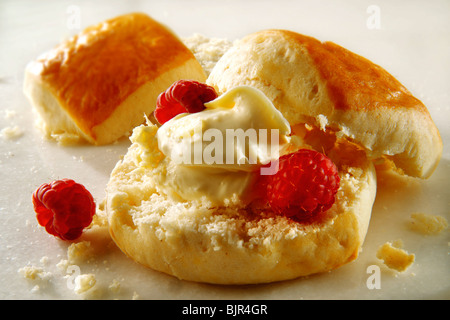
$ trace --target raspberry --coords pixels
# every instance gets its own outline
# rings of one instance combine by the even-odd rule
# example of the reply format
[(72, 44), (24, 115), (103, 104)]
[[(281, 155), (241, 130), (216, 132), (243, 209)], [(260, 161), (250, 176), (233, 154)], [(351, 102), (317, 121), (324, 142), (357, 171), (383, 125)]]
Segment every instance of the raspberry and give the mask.
[(337, 169), (333, 162), (326, 156), (314, 150), (302, 149), (296, 152), (282, 156), (278, 159), (279, 163), (278, 171), (273, 175), (260, 176), (262, 186), (263, 194), (272, 210), (278, 214), (282, 214), (295, 220), (303, 222), (311, 222), (318, 218), (319, 215), (329, 209), (335, 201), (335, 196), (339, 188), (340, 180)]
[(188, 80), (179, 80), (174, 83), (164, 92), (160, 94), (157, 100), (154, 115), (156, 119), (161, 125), (181, 113), (194, 113), (199, 112), (205, 109), (204, 103), (208, 102), (215, 99), (218, 96), (213, 87), (207, 85), (196, 81)]
[(41, 226), (44, 226), (47, 232), (64, 240), (73, 240), (79, 237), (82, 233), (84, 228), (89, 226), (95, 213), (96, 208), (94, 200), (91, 194), (84, 186), (69, 179), (62, 179), (41, 185), (33, 194), (32, 199), (38, 222)]

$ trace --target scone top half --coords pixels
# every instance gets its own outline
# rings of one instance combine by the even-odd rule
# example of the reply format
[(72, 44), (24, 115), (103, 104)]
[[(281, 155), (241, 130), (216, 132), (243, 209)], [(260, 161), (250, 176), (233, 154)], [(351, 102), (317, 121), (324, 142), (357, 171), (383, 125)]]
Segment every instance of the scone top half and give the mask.
[(397, 169), (403, 173), (415, 177), (426, 178), (430, 176), (439, 162), (443, 147), (440, 135), (427, 109), (421, 101), (416, 98), (397, 80), (384, 69), (368, 60), (332, 42), (321, 42), (316, 39), (293, 32), (282, 30), (265, 30), (248, 35), (236, 43), (222, 58), (215, 67), (207, 80), (208, 84), (215, 86), (219, 92), (224, 92), (238, 85), (250, 85), (263, 91), (283, 114), (292, 126), (302, 123), (308, 123), (354, 143), (365, 151), (370, 159), (386, 159)]
[(66, 133), (77, 135), (96, 145), (108, 144), (131, 132), (133, 128), (143, 122), (144, 114), (150, 114), (154, 109), (158, 95), (176, 80), (183, 79), (205, 80), (206, 76), (201, 66), (192, 53), (182, 42), (174, 32), (162, 24), (143, 13), (130, 13), (113, 18), (89, 27), (28, 64), (25, 72), (24, 91), (44, 121), (46, 134), (55, 135)]

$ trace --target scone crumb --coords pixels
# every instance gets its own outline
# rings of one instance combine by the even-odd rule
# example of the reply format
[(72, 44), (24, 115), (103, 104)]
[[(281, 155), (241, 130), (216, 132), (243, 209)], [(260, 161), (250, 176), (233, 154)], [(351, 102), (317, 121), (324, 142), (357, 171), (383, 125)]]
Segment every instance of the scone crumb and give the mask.
[(410, 225), (411, 229), (417, 232), (427, 235), (433, 235), (438, 234), (444, 230), (448, 228), (448, 222), (446, 218), (442, 216), (423, 213), (414, 213), (410, 215), (412, 220), (411, 219)]
[(32, 293), (36, 293), (40, 292), (41, 288), (39, 285), (35, 285), (30, 291)]
[(158, 130), (157, 126), (153, 124), (149, 124), (145, 125), (141, 125), (135, 128), (130, 138), (130, 141), (138, 146), (138, 150), (136, 160), (142, 167), (154, 168), (164, 159), (164, 154), (159, 150), (158, 145), (158, 141), (156, 137), (156, 134)]
[(78, 294), (82, 294), (85, 293), (90, 290), (95, 286), (96, 282), (96, 278), (94, 274), (79, 274), (75, 279), (75, 285), (74, 292)]
[(47, 280), (50, 278), (51, 274), (50, 272), (45, 272), (43, 268), (34, 266), (32, 265), (28, 265), (24, 267), (19, 269), (18, 272), (23, 275), (23, 277), (31, 280), (35, 280), (39, 279), (43, 280)]
[(138, 300), (140, 297), (138, 293), (134, 291), (133, 293), (132, 300)]
[(4, 139), (8, 140), (12, 140), (18, 138), (22, 136), (24, 132), (22, 129), (17, 126), (12, 127), (10, 126), (4, 128), (0, 131), (0, 135), (3, 136)]
[(99, 202), (96, 209), (96, 213), (93, 217), (93, 220), (90, 226), (90, 228), (97, 226), (98, 227), (107, 227), (108, 225), (106, 211), (106, 198), (103, 199), (103, 200)]
[(320, 130), (326, 132), (326, 128), (328, 124), (328, 120), (326, 116), (321, 114), (319, 114), (316, 118), (318, 123), (319, 123)]
[(68, 268), (70, 264), (69, 265), (69, 260), (65, 259), (61, 259), (56, 265), (56, 267), (60, 270), (64, 272), (66, 272), (66, 271)]
[(114, 278), (112, 282), (109, 286), (110, 291), (114, 292), (115, 293), (119, 292), (121, 287), (121, 285), (119, 281), (115, 279)]
[(68, 247), (67, 254), (69, 262), (73, 264), (73, 263), (77, 263), (81, 262), (86, 261), (92, 258), (94, 253), (94, 249), (91, 246), (91, 245), (90, 241), (82, 241), (77, 243), (73, 243)]
[(49, 260), (48, 256), (43, 256), (42, 258), (41, 256), (40, 263), (43, 265), (48, 265)]
[(384, 264), (388, 267), (397, 271), (401, 272), (405, 271), (409, 267), (410, 267), (415, 260), (415, 254), (410, 254), (406, 251), (401, 248), (403, 244), (401, 240), (398, 240), (393, 243), (387, 242), (381, 246), (378, 250), (376, 255), (378, 259), (383, 260)]

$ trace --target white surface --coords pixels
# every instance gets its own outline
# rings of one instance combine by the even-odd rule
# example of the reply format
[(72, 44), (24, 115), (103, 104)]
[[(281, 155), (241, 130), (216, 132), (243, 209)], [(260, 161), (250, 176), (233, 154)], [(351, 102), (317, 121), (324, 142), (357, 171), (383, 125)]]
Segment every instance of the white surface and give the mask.
[[(15, 139), (0, 139), (0, 258), (0, 299), (81, 299), (67, 285), (67, 280), (55, 265), (66, 256), (67, 244), (49, 235), (37, 224), (31, 202), (32, 192), (41, 184), (59, 178), (70, 177), (85, 185), (99, 202), (104, 198), (104, 190), (110, 172), (120, 155), (126, 152), (128, 141), (124, 139), (120, 144), (103, 147), (61, 147), (44, 139), (35, 127), (30, 105), (22, 94), (23, 73), (26, 63), (64, 38), (79, 31), (70, 10), (79, 10), (81, 28), (114, 16), (133, 11), (142, 11), (167, 24), (181, 36), (188, 36), (196, 32), (212, 37), (238, 38), (250, 32), (268, 28), (285, 28), (326, 40), (331, 40), (382, 65), (427, 105), (441, 133), (445, 145), (442, 161), (433, 176), (426, 181), (393, 182), (379, 188), (370, 227), (363, 250), (358, 260), (332, 272), (307, 278), (266, 285), (230, 287), (184, 282), (137, 265), (115, 249), (110, 249), (89, 264), (81, 265), (81, 273), (95, 273), (104, 292), (99, 298), (131, 299), (134, 291), (143, 299), (405, 299), (450, 298), (449, 232), (426, 237), (408, 230), (407, 223), (411, 212), (420, 211), (449, 217), (450, 130), (448, 123), (450, 119), (450, 1), (445, 1), (257, 1), (97, 1), (93, 2), (61, 1), (15, 1), (0, 1), (0, 128), (18, 126), (24, 133)], [(401, 275), (387, 270), (375, 256), (378, 245), (402, 238), (406, 251), (416, 254), (416, 263)], [(27, 265), (41, 266), (52, 275), (45, 281), (33, 281), (22, 277), (17, 270)], [(367, 267), (374, 264), (381, 266), (381, 288), (369, 290), (366, 284), (368, 278)], [(366, 22), (371, 16), (370, 5), (376, 5), (380, 14), (380, 29), (369, 29)], [(114, 278), (121, 282), (121, 291), (116, 295), (107, 289)], [(50, 260), (45, 265), (39, 261), (45, 255)], [(41, 288), (36, 291), (31, 289), (37, 285)]]

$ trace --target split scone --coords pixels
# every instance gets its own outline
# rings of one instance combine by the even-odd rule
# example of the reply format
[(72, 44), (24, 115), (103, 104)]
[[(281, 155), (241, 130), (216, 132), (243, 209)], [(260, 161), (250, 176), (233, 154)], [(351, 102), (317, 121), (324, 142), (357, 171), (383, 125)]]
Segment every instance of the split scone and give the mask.
[[(442, 145), (439, 134), (425, 107), (384, 70), (368, 61), (334, 44), (325, 43), (287, 31), (272, 30), (253, 34), (237, 42), (218, 62), (206, 82), (218, 89), (219, 97), (205, 104), (206, 109), (197, 113), (179, 114), (161, 126), (150, 123), (136, 127), (131, 138), (132, 144), (124, 157), (114, 168), (107, 186), (107, 213), (111, 236), (122, 251), (139, 263), (185, 280), (222, 284), (253, 284), (285, 280), (332, 270), (357, 258), (367, 232), (377, 185), (373, 159), (385, 158), (408, 175), (428, 177), (439, 161)], [(258, 177), (267, 163), (278, 163), (274, 154), (265, 157), (260, 148), (251, 144), (248, 148), (227, 149), (228, 143), (218, 139), (231, 129), (254, 130), (260, 133), (263, 128), (278, 130), (278, 159), (305, 149), (324, 154), (334, 162), (339, 176), (339, 185), (333, 204), (316, 219), (302, 221), (276, 210), (259, 196)], [(197, 147), (204, 156), (196, 163), (195, 154), (185, 157), (187, 151)], [(223, 161), (230, 150), (239, 155), (232, 163)], [(256, 162), (248, 166), (251, 152), (256, 152)], [(289, 187), (299, 190), (307, 186), (298, 184)]]
[(176, 80), (183, 79), (205, 80), (206, 76), (201, 66), (192, 53), (171, 30), (143, 13), (131, 13), (114, 18), (88, 28), (28, 64), (25, 71), (24, 92), (41, 117), (43, 130), (47, 135), (62, 141), (66, 138), (74, 140), (81, 139), (97, 145), (108, 144), (130, 133), (133, 128), (143, 122), (143, 115), (152, 113), (158, 95)]

